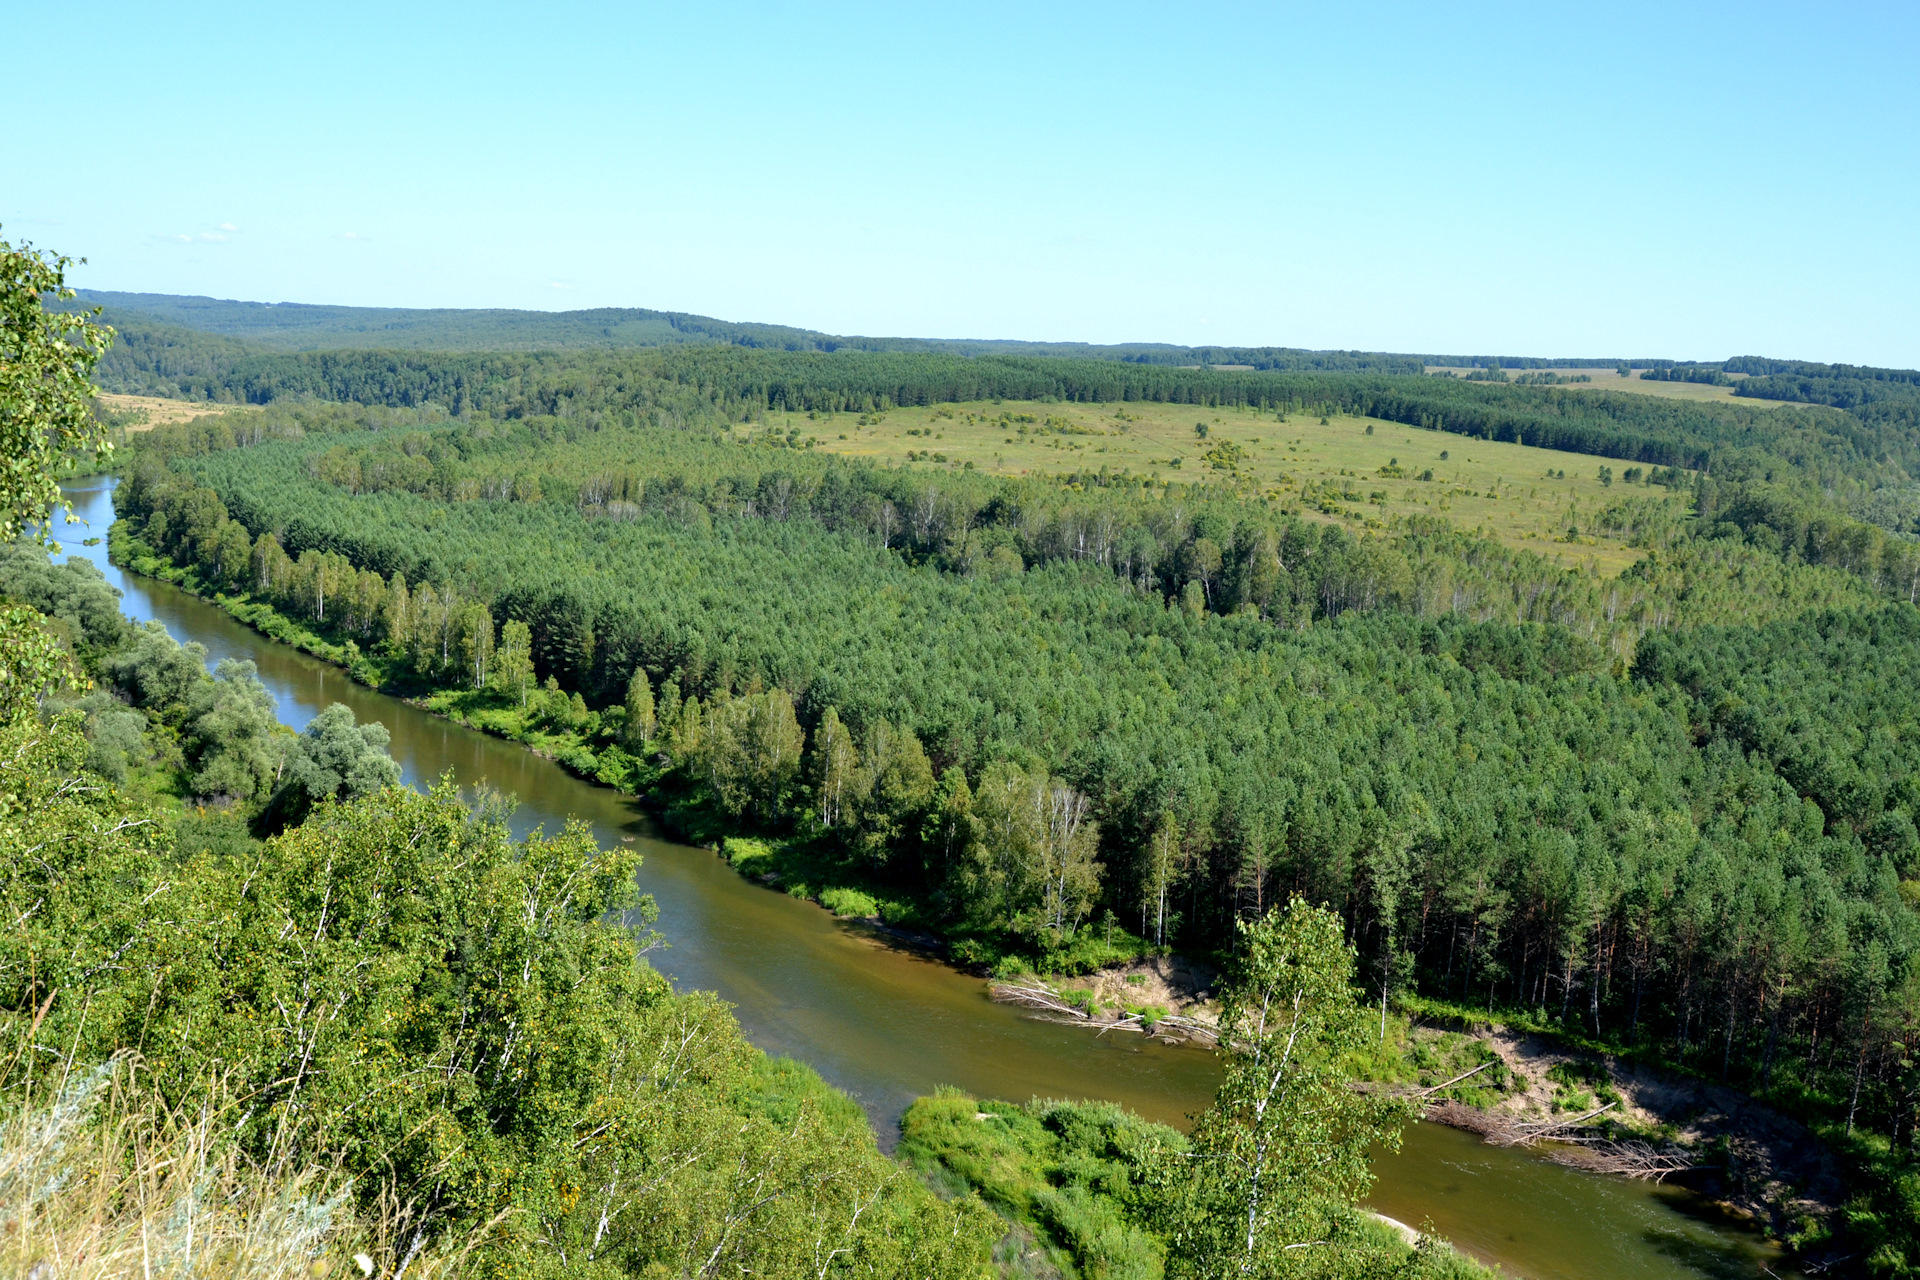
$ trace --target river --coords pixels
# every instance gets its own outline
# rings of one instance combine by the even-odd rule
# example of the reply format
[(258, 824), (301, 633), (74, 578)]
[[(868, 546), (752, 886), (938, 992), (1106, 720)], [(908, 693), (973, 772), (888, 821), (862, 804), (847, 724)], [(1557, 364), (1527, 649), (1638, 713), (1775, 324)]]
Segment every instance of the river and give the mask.
[[(77, 521), (57, 531), (67, 552), (93, 560), (122, 593), (122, 610), (137, 621), (159, 618), (176, 638), (205, 644), (210, 665), (230, 656), (254, 662), (285, 723), (298, 729), (333, 701), (386, 725), (406, 782), (423, 788), (448, 772), (464, 787), (484, 782), (517, 798), (516, 831), (583, 818), (603, 844), (632, 843), (645, 855), (640, 887), (654, 896), (667, 945), (650, 959), (682, 989), (712, 989), (730, 1002), (750, 1039), (767, 1051), (803, 1060), (861, 1103), (888, 1144), (910, 1099), (946, 1084), (983, 1096), (1022, 1100), (1035, 1096), (1109, 1099), (1155, 1120), (1180, 1125), (1209, 1101), (1218, 1076), (1210, 1053), (1035, 1021), (987, 999), (982, 981), (803, 902), (744, 880), (711, 852), (665, 840), (629, 797), (585, 782), (516, 745), (466, 729), (350, 681), (341, 670), (265, 638), (209, 604), (164, 583), (127, 576), (106, 560), (105, 533), (113, 518), (111, 477), (69, 485)], [(1413, 1125), (1399, 1154), (1379, 1157), (1373, 1207), (1415, 1227), (1425, 1223), (1463, 1248), (1528, 1280), (1686, 1280), (1792, 1274), (1776, 1251), (1720, 1222), (1687, 1193), (1583, 1174), (1437, 1125)]]

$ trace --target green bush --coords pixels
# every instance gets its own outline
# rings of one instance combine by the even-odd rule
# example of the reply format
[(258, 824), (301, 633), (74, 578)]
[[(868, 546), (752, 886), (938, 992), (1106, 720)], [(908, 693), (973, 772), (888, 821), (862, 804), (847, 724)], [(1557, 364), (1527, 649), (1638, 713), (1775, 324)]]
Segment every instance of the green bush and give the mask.
[(880, 914), (879, 906), (874, 897), (860, 890), (842, 887), (833, 887), (822, 890), (818, 896), (818, 901), (838, 917), (872, 918)]

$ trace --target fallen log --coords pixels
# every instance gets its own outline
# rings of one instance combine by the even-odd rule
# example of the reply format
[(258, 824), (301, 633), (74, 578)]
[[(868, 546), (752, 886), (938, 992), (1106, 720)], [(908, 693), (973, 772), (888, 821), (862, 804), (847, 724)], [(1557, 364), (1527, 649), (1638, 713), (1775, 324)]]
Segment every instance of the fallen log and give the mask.
[(1700, 1163), (1688, 1149), (1671, 1143), (1660, 1147), (1638, 1140), (1610, 1140), (1597, 1133), (1578, 1134), (1574, 1127), (1609, 1110), (1614, 1103), (1567, 1120), (1523, 1124), (1449, 1100), (1428, 1104), (1424, 1115), (1430, 1120), (1480, 1135), (1491, 1145), (1532, 1147), (1543, 1142), (1554, 1144), (1543, 1153), (1554, 1162), (1588, 1171), (1657, 1182), (1676, 1174), (1713, 1167)]
[(1049, 988), (1008, 983), (993, 983), (990, 988), (991, 998), (995, 1001), (1066, 1016), (1083, 1021), (1090, 1021), (1090, 1015), (1086, 1011), (1066, 1002)]
[(1432, 1087), (1417, 1091), (1409, 1096), (1418, 1097), (1426, 1097), (1463, 1081), (1494, 1065), (1497, 1059), (1483, 1063), (1470, 1070)]
[(1489, 1141), (1502, 1146), (1529, 1146), (1570, 1133), (1586, 1122), (1595, 1118), (1618, 1105), (1618, 1102), (1610, 1102), (1579, 1116), (1568, 1119), (1506, 1126), (1497, 1136), (1489, 1135)]
[(1144, 1015), (1130, 1012), (1113, 1019), (1100, 1019), (1064, 999), (1056, 992), (1045, 986), (1002, 982), (990, 984), (990, 998), (997, 1002), (1011, 1004), (1033, 1011), (1030, 1015), (1038, 1019), (1099, 1029), (1101, 1035), (1110, 1030), (1138, 1032), (1149, 1036), (1178, 1041), (1194, 1039), (1210, 1044), (1217, 1042), (1217, 1029), (1208, 1024), (1178, 1014), (1167, 1014), (1148, 1022)]
[(1568, 1140), (1570, 1144), (1549, 1154), (1558, 1162), (1596, 1172), (1659, 1183), (1669, 1176), (1708, 1167), (1699, 1163), (1685, 1148), (1670, 1144), (1658, 1148), (1641, 1140), (1612, 1141), (1588, 1137), (1577, 1137)]

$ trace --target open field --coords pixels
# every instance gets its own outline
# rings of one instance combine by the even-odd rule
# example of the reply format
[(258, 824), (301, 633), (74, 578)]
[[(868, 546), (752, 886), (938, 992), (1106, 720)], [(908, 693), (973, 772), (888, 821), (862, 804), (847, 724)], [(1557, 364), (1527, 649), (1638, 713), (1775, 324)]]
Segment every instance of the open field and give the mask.
[(145, 418), (126, 424), (126, 431), (137, 432), (148, 430), (156, 426), (191, 420), (199, 417), (247, 409), (247, 406), (99, 392), (97, 397), (105, 407), (119, 414), (143, 414)]
[[(1381, 528), (1398, 516), (1440, 515), (1464, 530), (1482, 530), (1502, 542), (1614, 575), (1643, 553), (1590, 528), (1597, 513), (1628, 497), (1683, 503), (1667, 489), (1621, 483), (1626, 464), (1593, 456), (1473, 439), (1376, 420), (1339, 416), (1326, 420), (1298, 413), (1284, 420), (1269, 411), (1147, 403), (1072, 405), (1007, 401), (897, 409), (882, 414), (776, 415), (762, 428), (813, 436), (820, 448), (881, 463), (1015, 475), (1099, 471), (1175, 484), (1226, 484), (1257, 493), (1308, 517)], [(1602, 483), (1602, 467), (1611, 469), (1613, 484)]]
[[(1733, 386), (1713, 386), (1707, 384), (1642, 380), (1636, 370), (1630, 377), (1622, 378), (1615, 368), (1560, 367), (1549, 370), (1516, 370), (1509, 373), (1515, 377), (1524, 372), (1550, 372), (1569, 377), (1585, 375), (1591, 378), (1591, 382), (1563, 384), (1567, 389), (1617, 391), (1699, 402), (1733, 402), (1749, 407), (1767, 407), (1773, 402), (1735, 397)], [(1452, 372), (1463, 378), (1472, 370), (1462, 367), (1428, 366), (1429, 373)], [(1747, 375), (1729, 374), (1736, 384)]]

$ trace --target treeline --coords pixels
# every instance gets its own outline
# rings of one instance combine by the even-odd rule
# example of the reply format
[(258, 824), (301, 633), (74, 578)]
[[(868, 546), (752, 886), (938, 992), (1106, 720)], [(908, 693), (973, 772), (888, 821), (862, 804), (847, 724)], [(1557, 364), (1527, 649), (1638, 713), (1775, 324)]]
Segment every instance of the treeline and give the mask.
[(1855, 418), (1882, 431), (1909, 434), (1920, 425), (1920, 371), (1742, 357), (1726, 362), (1727, 370), (1749, 373), (1736, 390), (1737, 396), (1829, 406), (1844, 410)]
[(640, 308), (602, 308), (555, 312), (484, 309), (380, 308), (288, 303), (271, 304), (190, 296), (81, 290), (77, 305), (106, 307), (108, 321), (125, 331), (159, 323), (224, 336), (275, 349), (315, 350), (348, 347), (448, 351), (550, 350), (648, 346), (693, 341), (792, 351), (882, 351), (977, 355), (1067, 356), (1172, 365), (1248, 365), (1262, 369), (1358, 370), (1418, 374), (1425, 366), (1526, 368), (1664, 368), (1674, 361), (1654, 359), (1443, 355), (1239, 346), (1187, 346), (1165, 343), (1102, 344), (1001, 339), (967, 340), (841, 335), (768, 323), (727, 321), (696, 314)]
[(56, 695), (46, 709), (77, 711), (87, 744), (86, 767), (122, 787), (138, 772), (159, 773), (163, 790), (177, 784), (189, 796), (274, 829), (298, 822), (322, 802), (370, 795), (399, 781), (399, 768), (387, 753), (388, 733), (380, 723), (357, 724), (349, 708), (333, 704), (296, 734), (279, 723), (273, 701), (249, 662), (224, 660), (209, 678), (203, 645), (176, 643), (158, 622), (135, 628), (119, 611), (117, 593), (90, 562), (76, 559), (54, 566), (39, 545), (20, 542), (0, 548), (0, 597), (26, 604), (48, 617), (48, 624), (99, 683), (79, 697)]
[(1733, 386), (1733, 379), (1720, 369), (1695, 366), (1675, 366), (1667, 368), (1647, 370), (1639, 375), (1642, 380), (1692, 383), (1716, 386)]
[[(229, 351), (333, 350), (346, 348), (423, 351), (540, 351), (641, 348), (690, 344), (714, 344), (783, 351), (932, 353), (972, 357), (984, 355), (1061, 356), (1175, 366), (1245, 365), (1266, 370), (1355, 370), (1417, 374), (1423, 370), (1419, 357), (1355, 351), (1318, 351), (1278, 347), (1192, 347), (1155, 343), (1103, 344), (1009, 340), (957, 340), (838, 335), (774, 324), (726, 321), (694, 314), (637, 308), (605, 308), (560, 312), (472, 309), (365, 308), (291, 303), (273, 304), (170, 295), (81, 291), (76, 305), (105, 307), (105, 320), (136, 345), (150, 346), (158, 330), (173, 329), (234, 340), (245, 347), (208, 348)], [(139, 364), (109, 361), (116, 373)]]
[[(595, 428), (584, 417), (396, 431), (386, 411), (302, 408), (163, 428), (143, 438), (142, 457), (176, 456), (213, 486), (187, 485), (152, 459), (134, 468), (119, 498), (124, 511), (161, 517), (150, 536), (163, 550), (212, 564), (201, 548), (270, 532), (290, 556), (326, 551), (382, 576), (451, 585), (493, 601), (514, 595), (541, 636), (541, 617), (618, 611), (617, 566), (646, 557), (657, 530), (797, 524), (847, 535), (912, 564), (993, 580), (1054, 563), (1094, 569), (1197, 615), (1248, 612), (1286, 627), (1380, 608), (1488, 620), (1559, 622), (1627, 659), (1645, 628), (1872, 599), (1855, 583), (1802, 562), (1756, 551), (1737, 525), (1711, 526), (1715, 539), (1693, 537), (1681, 498), (1623, 497), (1594, 516), (1594, 525), (1627, 533), (1662, 554), (1612, 582), (1428, 522), (1410, 521), (1392, 538), (1365, 540), (1221, 490), (1161, 488), (1130, 477), (1082, 473), (1056, 481), (867, 467), (826, 455), (760, 448), (691, 433)], [(550, 558), (508, 571), (509, 547), (530, 536), (610, 567), (600, 586)], [(1892, 543), (1893, 558), (1861, 561), (1905, 595), (1908, 543)], [(449, 547), (499, 546), (477, 577)], [(569, 676), (610, 698), (621, 674)], [(303, 442), (239, 454), (250, 441), (294, 436)], [(415, 495), (445, 509), (431, 517), (403, 500)], [(535, 608), (530, 602), (564, 598), (577, 604)], [(241, 527), (219, 533), (230, 511)], [(450, 543), (430, 523), (447, 521)]]
[(1177, 368), (1102, 360), (897, 353), (789, 353), (715, 345), (623, 354), (580, 352), (457, 354), (351, 351), (246, 356), (232, 361), (197, 346), (128, 346), (125, 372), (111, 353), (102, 373), (115, 388), (260, 404), (304, 398), (412, 408), (437, 405), (456, 417), (479, 412), (498, 418), (597, 416), (647, 424), (720, 426), (788, 412), (872, 412), (895, 406), (1000, 399), (1247, 406), (1276, 413), (1350, 413), (1474, 437), (1599, 455), (1651, 466), (1704, 470), (1725, 478), (1791, 470), (1818, 482), (1863, 482), (1887, 465), (1920, 470), (1912, 434), (1877, 426), (1827, 408), (1763, 409), (1727, 404), (1699, 404), (1634, 394), (1356, 373), (1285, 373)]

